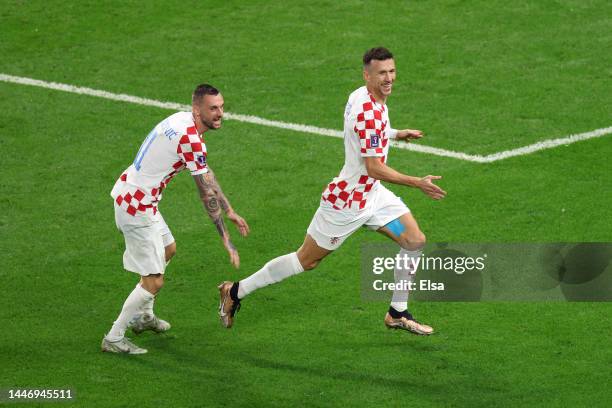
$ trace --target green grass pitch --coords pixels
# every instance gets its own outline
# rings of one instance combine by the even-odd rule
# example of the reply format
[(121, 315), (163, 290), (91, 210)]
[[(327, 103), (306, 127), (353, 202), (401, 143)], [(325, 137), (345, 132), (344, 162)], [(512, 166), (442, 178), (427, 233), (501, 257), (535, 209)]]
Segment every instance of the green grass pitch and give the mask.
[[(611, 303), (413, 303), (414, 314), (436, 327), (437, 335), (426, 338), (385, 330), (382, 321), (387, 304), (360, 300), (360, 247), (363, 242), (382, 242), (377, 234), (358, 232), (317, 269), (260, 291), (245, 300), (233, 330), (223, 330), (218, 323), (216, 283), (246, 276), (274, 257), (298, 248), (325, 184), (341, 169), (344, 151), (341, 140), (230, 121), (220, 130), (207, 136), (210, 162), (235, 209), (249, 221), (253, 234), (243, 240), (231, 229), (243, 263), (239, 271), (232, 270), (214, 227), (206, 218), (189, 175), (177, 176), (165, 193), (160, 207), (177, 240), (178, 253), (166, 273), (167, 282), (156, 303), (156, 312), (174, 326), (166, 336), (145, 334), (136, 339), (150, 354), (134, 358), (100, 353), (99, 344), (137, 278), (121, 269), (122, 238), (115, 228), (109, 191), (118, 175), (132, 160), (148, 130), (171, 111), (0, 82), (0, 147), (2, 164), (0, 222), (3, 264), (0, 270), (0, 388), (74, 388), (78, 400), (69, 406), (98, 407), (199, 406), (611, 406)], [(393, 126), (425, 129), (423, 144), (474, 154), (488, 154), (610, 125), (610, 44), (612, 40), (612, 7), (608, 1), (522, 1), (350, 2), (312, 1), (304, 4), (273, 2), (39, 2), (5, 1), (0, 10), (0, 72), (187, 104), (193, 86), (206, 80), (223, 90), (227, 111), (339, 129), (346, 96), (362, 83), (359, 59), (367, 48), (382, 44), (395, 52), (399, 78), (388, 102)], [(388, 164), (410, 175), (441, 174), (448, 198), (435, 203), (417, 191), (391, 186), (409, 204), (430, 242), (537, 242), (612, 241), (611, 136), (488, 164), (478, 164), (392, 149)]]

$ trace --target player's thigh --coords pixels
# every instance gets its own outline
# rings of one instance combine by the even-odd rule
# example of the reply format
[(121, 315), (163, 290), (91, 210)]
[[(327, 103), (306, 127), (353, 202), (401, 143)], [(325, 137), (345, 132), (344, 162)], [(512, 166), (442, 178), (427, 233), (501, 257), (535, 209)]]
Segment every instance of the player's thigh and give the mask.
[(167, 262), (175, 255), (176, 251), (176, 243), (172, 233), (169, 227), (162, 216), (161, 212), (158, 212), (159, 220), (158, 228), (162, 239), (165, 250), (165, 258)]
[(420, 229), (416, 220), (411, 213), (409, 208), (405, 204), (399, 197), (382, 185), (377, 189), (377, 195), (373, 210), (373, 214), (366, 224), (367, 227), (380, 233), (390, 238), (399, 244), (403, 248), (410, 250), (420, 249), (425, 244), (425, 237)]
[(305, 270), (309, 270), (313, 269), (318, 265), (320, 261), (328, 255), (334, 251), (324, 248), (320, 247), (314, 239), (308, 234), (306, 234), (304, 241), (302, 245), (297, 252), (298, 259), (300, 263)]
[(166, 262), (170, 261), (170, 259), (172, 259), (176, 253), (176, 243), (174, 242), (170, 243), (172, 244), (166, 245), (164, 246), (165, 252), (165, 258)]
[(408, 212), (393, 220), (378, 229), (377, 231), (393, 240), (403, 248), (410, 250), (416, 250), (420, 249), (425, 245), (426, 237), (420, 229), (416, 220), (412, 214)]

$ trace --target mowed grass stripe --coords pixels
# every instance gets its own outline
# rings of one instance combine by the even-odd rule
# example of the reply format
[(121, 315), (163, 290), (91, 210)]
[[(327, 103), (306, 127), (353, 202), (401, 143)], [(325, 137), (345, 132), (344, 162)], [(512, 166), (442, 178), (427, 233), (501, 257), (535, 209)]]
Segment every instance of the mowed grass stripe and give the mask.
[[(554, 139), (549, 139), (526, 146), (496, 153), (485, 156), (468, 154), (419, 144), (409, 144), (404, 142), (392, 141), (391, 145), (397, 148), (428, 154), (479, 163), (489, 163), (513, 157), (531, 154), (542, 150), (549, 149), (611, 134), (612, 127), (606, 127), (587, 132)], [(1, 81), (34, 86), (119, 101), (174, 110), (189, 110), (191, 106), (173, 102), (166, 102), (124, 94), (118, 94), (90, 88), (39, 80), (31, 78), (0, 74)], [(226, 111), (226, 119), (260, 125), (339, 138), (343, 138), (343, 132), (336, 130), (307, 125), (271, 120), (251, 115), (235, 114)]]

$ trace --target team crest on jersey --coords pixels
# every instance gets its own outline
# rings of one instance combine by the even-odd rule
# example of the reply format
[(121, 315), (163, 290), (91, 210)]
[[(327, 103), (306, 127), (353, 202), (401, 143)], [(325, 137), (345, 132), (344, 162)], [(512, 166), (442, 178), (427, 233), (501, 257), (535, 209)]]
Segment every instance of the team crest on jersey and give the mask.
[(371, 138), (370, 143), (371, 147), (379, 147), (380, 141), (380, 137), (377, 135), (372, 135)]
[(332, 237), (330, 240), (330, 244), (332, 245), (336, 245), (339, 241), (340, 238), (338, 237)]
[(196, 158), (198, 159), (196, 159), (199, 164), (204, 165), (206, 164), (206, 157), (205, 155), (201, 155)]

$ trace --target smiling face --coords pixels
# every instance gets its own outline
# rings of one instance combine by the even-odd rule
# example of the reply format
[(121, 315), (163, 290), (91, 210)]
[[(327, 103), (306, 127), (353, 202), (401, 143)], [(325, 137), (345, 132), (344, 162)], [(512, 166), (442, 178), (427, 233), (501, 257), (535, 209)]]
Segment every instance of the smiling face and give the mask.
[(204, 95), (199, 103), (193, 105), (192, 109), (195, 121), (200, 131), (203, 131), (219, 129), (221, 126), (224, 113), (224, 100), (222, 95), (219, 93), (216, 95)]
[(394, 60), (393, 58), (382, 60), (372, 59), (364, 68), (364, 77), (368, 91), (373, 94), (376, 99), (384, 103), (387, 97), (391, 94), (393, 83), (396, 77), (396, 70)]

